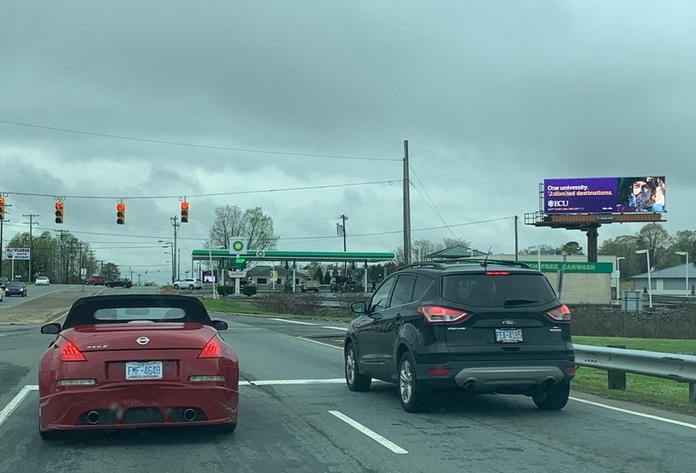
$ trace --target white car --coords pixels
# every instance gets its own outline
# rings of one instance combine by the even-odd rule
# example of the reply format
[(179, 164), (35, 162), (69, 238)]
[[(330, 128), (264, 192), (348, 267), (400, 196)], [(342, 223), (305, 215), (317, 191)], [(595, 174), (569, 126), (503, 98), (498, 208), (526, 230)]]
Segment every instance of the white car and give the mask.
[(39, 276), (35, 281), (35, 286), (48, 286), (50, 285), (50, 281), (48, 277), (44, 276)]
[(173, 285), (174, 289), (178, 290), (179, 289), (201, 289), (202, 285), (200, 279), (187, 278), (179, 281), (175, 281)]

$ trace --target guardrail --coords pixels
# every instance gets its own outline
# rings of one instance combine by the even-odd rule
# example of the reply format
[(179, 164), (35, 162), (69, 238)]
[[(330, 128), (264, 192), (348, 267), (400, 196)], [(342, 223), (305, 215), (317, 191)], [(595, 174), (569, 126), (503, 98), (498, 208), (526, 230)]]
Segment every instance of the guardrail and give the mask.
[[(684, 354), (672, 354), (639, 350), (574, 344), (575, 351), (576, 365), (606, 370), (608, 371), (610, 388), (612, 384), (612, 376), (615, 385), (620, 388), (622, 383), (625, 389), (625, 373), (631, 373), (667, 379), (683, 383), (689, 383), (689, 399), (690, 403), (696, 403), (696, 356)], [(623, 383), (620, 381), (623, 376)]]

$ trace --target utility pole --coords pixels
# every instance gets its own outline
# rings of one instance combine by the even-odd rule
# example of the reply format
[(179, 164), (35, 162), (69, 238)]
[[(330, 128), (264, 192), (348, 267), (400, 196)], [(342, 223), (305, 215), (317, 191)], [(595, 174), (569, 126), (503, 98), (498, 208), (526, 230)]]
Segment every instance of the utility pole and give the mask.
[(519, 218), (516, 214), (514, 217), (514, 225), (515, 245), (515, 261), (518, 261), (518, 220)]
[[(2, 276), (2, 266), (4, 254), (3, 243), (3, 224), (10, 221), (6, 219), (0, 219), (0, 276)], [(9, 206), (6, 203), (6, 207)]]
[(177, 237), (178, 229), (181, 225), (177, 222), (179, 217), (175, 215), (174, 217), (170, 218), (174, 231), (174, 243), (172, 249), (172, 263), (173, 267), (172, 278), (173, 278), (172, 283), (178, 279), (178, 268), (176, 263), (177, 247)]
[[(346, 237), (346, 228), (345, 223), (348, 218), (345, 214), (341, 214), (338, 218), (342, 220), (342, 223), (336, 225), (340, 226), (340, 231), (339, 235), (342, 235), (343, 239), (343, 244), (344, 252), (348, 251), (347, 250)], [(347, 262), (344, 262), (344, 267), (343, 276), (347, 276)]]
[(33, 256), (33, 225), (38, 224), (33, 221), (33, 219), (40, 216), (37, 214), (23, 214), (23, 216), (29, 218), (29, 222), (23, 222), (29, 224), (29, 248), (30, 252), (29, 263), (29, 267), (28, 282), (33, 281), (32, 264)]
[(411, 260), (411, 231), (410, 208), (410, 198), (409, 163), (409, 158), (408, 141), (405, 139), (404, 144), (403, 182), (403, 207), (404, 255), (404, 264), (409, 264)]
[(59, 283), (68, 282), (63, 280), (64, 258), (64, 251), (63, 234), (67, 231), (60, 229), (55, 232), (60, 234), (60, 239), (59, 244), (60, 248), (60, 252), (58, 268), (56, 270), (56, 274), (59, 278)]

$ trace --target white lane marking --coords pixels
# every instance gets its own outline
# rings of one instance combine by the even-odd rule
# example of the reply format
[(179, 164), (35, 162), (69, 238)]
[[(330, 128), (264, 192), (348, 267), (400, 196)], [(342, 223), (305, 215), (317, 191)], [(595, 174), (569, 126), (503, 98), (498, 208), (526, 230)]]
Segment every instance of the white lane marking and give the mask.
[(311, 325), (313, 326), (318, 324), (305, 322), (300, 321), (296, 321), (292, 320), (275, 318), (269, 318), (272, 320), (289, 323), (291, 323), (303, 325)]
[(342, 413), (338, 411), (330, 411), (328, 412), (367, 436), (376, 441), (396, 454), (406, 454), (409, 452), (380, 435)]
[(328, 329), (339, 330), (344, 332), (348, 330), (347, 329), (346, 327), (326, 326), (322, 326), (322, 328)]
[(20, 391), (0, 413), (0, 424), (1, 426), (4, 422), (20, 404), (30, 391), (34, 390), (38, 390), (38, 385), (25, 385)]
[(310, 339), (302, 337), (296, 337), (299, 339), (313, 343), (324, 346), (336, 349), (343, 350), (343, 347), (341, 347)]
[(238, 382), (240, 386), (261, 386), (284, 385), (297, 385), (320, 384), (341, 384), (345, 383), (345, 379), (341, 378), (336, 378), (334, 379), (312, 379), (290, 380), (264, 380), (242, 381)]
[(696, 424), (692, 424), (662, 417), (638, 412), (616, 407), (578, 398), (571, 397), (569, 399), (582, 403), (615, 411), (649, 419), (672, 424), (689, 428), (696, 429)]

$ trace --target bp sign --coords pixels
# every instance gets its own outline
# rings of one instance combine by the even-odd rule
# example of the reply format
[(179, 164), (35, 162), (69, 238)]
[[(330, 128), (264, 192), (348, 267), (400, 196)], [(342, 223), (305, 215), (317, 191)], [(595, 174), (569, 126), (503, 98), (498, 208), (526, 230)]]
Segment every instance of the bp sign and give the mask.
[(237, 255), (246, 254), (246, 242), (240, 237), (235, 237), (230, 240), (230, 252)]

